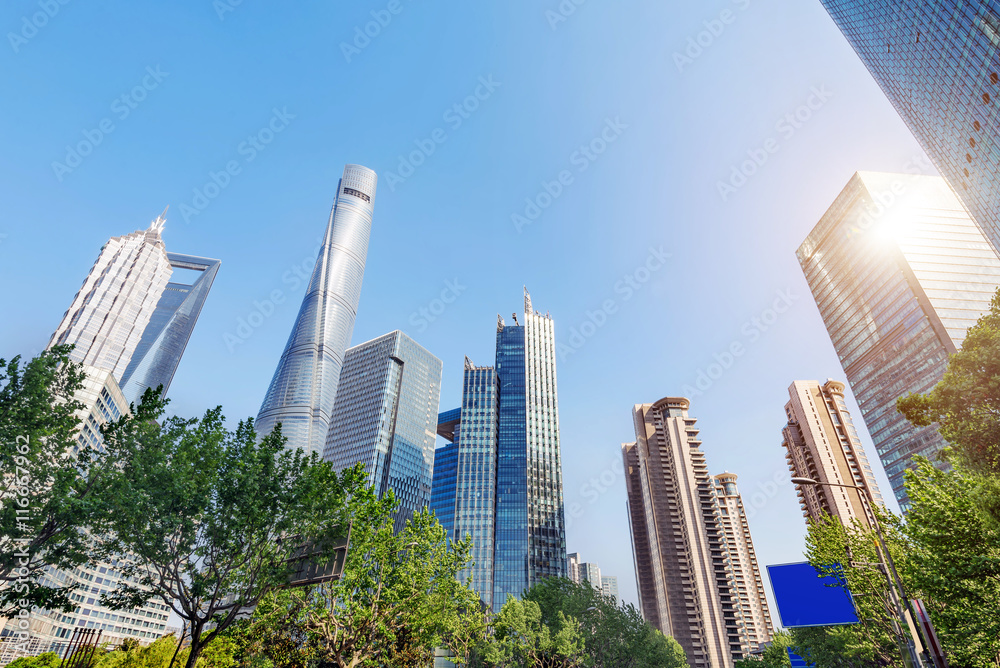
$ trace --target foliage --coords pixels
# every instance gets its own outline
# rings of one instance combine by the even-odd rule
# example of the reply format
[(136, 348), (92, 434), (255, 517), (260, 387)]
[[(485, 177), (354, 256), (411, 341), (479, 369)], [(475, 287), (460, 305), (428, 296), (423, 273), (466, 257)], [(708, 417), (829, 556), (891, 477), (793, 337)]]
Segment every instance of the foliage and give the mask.
[(58, 654), (51, 652), (47, 652), (34, 657), (23, 657), (15, 660), (8, 665), (7, 668), (59, 668), (61, 661)]
[(99, 533), (107, 514), (107, 472), (110, 466), (107, 455), (89, 448), (79, 449), (76, 438), (80, 425), (76, 412), (84, 407), (74, 396), (83, 385), (84, 374), (80, 366), (69, 360), (70, 346), (54, 346), (22, 366), (20, 357), (0, 361), (0, 479), (18, 483), (6, 485), (4, 501), (0, 507), (0, 617), (33, 606), (70, 611), (75, 605), (69, 597), (72, 588), (42, 586), (37, 580), (47, 563), (66, 570), (89, 562), (91, 555), (90, 530)]
[(793, 644), (792, 635), (786, 631), (778, 631), (773, 634), (770, 644), (758, 655), (751, 656), (735, 661), (735, 668), (790, 668), (791, 663), (786, 649)]
[(994, 481), (976, 475), (960, 466), (949, 472), (938, 471), (927, 459), (917, 458), (915, 470), (906, 472), (906, 487), (913, 506), (902, 528), (913, 546), (902, 573), (912, 589), (919, 592), (926, 601), (945, 649), (953, 663), (971, 668), (995, 667), (1000, 665), (1000, 527), (981, 510), (982, 498), (996, 493)]
[(118, 503), (112, 522), (114, 540), (109, 543), (109, 553), (130, 555), (119, 568), (132, 581), (102, 599), (102, 603), (133, 608), (155, 595), (184, 619), (192, 645), (185, 666), (193, 668), (205, 647), (234, 622), (242, 609), (255, 606), (271, 589), (288, 581), (295, 567), (288, 561), (305, 536), (327, 546), (347, 524), (347, 497), (361, 479), (355, 469), (339, 477), (329, 464), (285, 448), (280, 428), (259, 440), (251, 420), (240, 421), (235, 431), (226, 430), (221, 408), (209, 409), (201, 419), (164, 418), (166, 403), (157, 393), (148, 389), (134, 413), (103, 429), (107, 451), (120, 462), (112, 487)]
[(551, 627), (558, 626), (560, 612), (579, 621), (588, 661), (585, 665), (601, 668), (681, 668), (687, 665), (683, 650), (678, 643), (647, 624), (637, 609), (632, 605), (617, 607), (612, 600), (587, 583), (578, 584), (566, 579), (553, 578), (542, 581), (525, 593), (524, 600), (535, 602), (540, 606), (543, 622)]
[(991, 301), (990, 311), (983, 315), (974, 327), (969, 328), (961, 350), (950, 357), (945, 377), (926, 395), (911, 394), (898, 400), (897, 407), (914, 425), (923, 426), (938, 423), (940, 433), (952, 446), (954, 453), (975, 471), (1000, 476), (1000, 290)]
[[(888, 575), (879, 565), (881, 561), (876, 535), (868, 527), (856, 521), (845, 527), (837, 518), (826, 516), (809, 522), (806, 556), (811, 564), (821, 573), (835, 577), (853, 596), (861, 622), (857, 625), (844, 627), (822, 627), (812, 630), (793, 633), (797, 654), (816, 662), (820, 666), (879, 666), (900, 665), (900, 651), (894, 627), (896, 612), (890, 593)], [(884, 527), (887, 545), (897, 566), (906, 562), (909, 546), (896, 523)], [(889, 518), (886, 512), (878, 511), (883, 520)]]
[(459, 649), (469, 641), (468, 636), (458, 639), (462, 628), (486, 628), (476, 619), (480, 616), (478, 595), (458, 581), (458, 575), (469, 563), (469, 543), (465, 541), (448, 542), (446, 533), (434, 515), (425, 509), (414, 516), (397, 535), (393, 534), (393, 514), (397, 505), (391, 493), (379, 500), (369, 488), (355, 489), (351, 502), (352, 526), (344, 573), (341, 580), (291, 592), (292, 607), (288, 622), (299, 637), (311, 638), (320, 660), (342, 668), (361, 666), (415, 666), (430, 663), (435, 646), (451, 645)]
[(551, 624), (544, 622), (540, 604), (531, 600), (518, 600), (510, 596), (493, 621), (494, 637), (484, 649), (483, 656), (487, 665), (503, 668), (574, 668), (587, 666), (583, 637), (579, 622), (561, 611), (557, 612)]

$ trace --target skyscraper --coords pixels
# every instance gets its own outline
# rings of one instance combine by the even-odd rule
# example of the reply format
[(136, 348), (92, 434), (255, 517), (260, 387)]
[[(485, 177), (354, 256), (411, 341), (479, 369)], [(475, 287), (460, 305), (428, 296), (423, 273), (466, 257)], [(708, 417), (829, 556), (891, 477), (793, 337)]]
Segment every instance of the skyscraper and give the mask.
[[(844, 399), (844, 384), (829, 379), (822, 387), (817, 381), (795, 381), (789, 388), (790, 401), (784, 406), (788, 420), (782, 432), (786, 458), (793, 476), (810, 478), (820, 482), (864, 487), (878, 505), (884, 505), (882, 497)], [(846, 525), (858, 518), (870, 526), (875, 526), (867, 498), (858, 490), (820, 485), (796, 485), (797, 492), (804, 517), (818, 519), (824, 514), (839, 518)]]
[(1000, 5), (994, 0), (967, 1), (957, 0), (821, 0), (824, 6), (927, 154), (965, 204), (995, 250), (1000, 250), (1000, 30)]
[(602, 576), (600, 568), (597, 563), (587, 562), (579, 564), (579, 570), (581, 583), (587, 583), (593, 588), (599, 591), (603, 590)]
[(430, 503), (442, 372), (442, 362), (405, 334), (398, 330), (346, 350), (331, 422), (323, 457), (341, 471), (362, 462), (368, 475), (368, 483), (381, 497), (391, 488), (399, 505), (394, 519), (397, 531), (402, 530), (407, 520)]
[(155, 388), (162, 384), (166, 395), (221, 264), (219, 260), (167, 252), (167, 257), (171, 268), (198, 272), (198, 277), (191, 283), (172, 281), (165, 286), (157, 305), (122, 376), (121, 387), (129, 403), (138, 403), (146, 388)]
[(568, 569), (567, 578), (578, 584), (581, 582), (581, 577), (580, 568), (581, 562), (579, 553), (569, 553), (567, 556), (567, 561)]
[(688, 416), (689, 400), (670, 396), (653, 404), (635, 405), (633, 412), (636, 442), (622, 445), (630, 521), (641, 611), (647, 622), (679, 641), (692, 668), (725, 668), (770, 638), (769, 615), (741, 503), (731, 477), (710, 478), (695, 419)]
[(927, 393), (943, 376), (949, 355), (960, 347), (968, 330), (986, 310), (1000, 282), (1000, 260), (944, 181), (939, 177), (860, 172), (856, 173), (796, 252), (797, 256), (897, 499), (907, 508), (902, 474), (915, 454), (933, 458), (945, 443), (934, 426), (914, 427), (896, 410), (896, 399), (910, 392)]
[[(166, 210), (144, 231), (113, 238), (106, 244), (51, 340), (49, 346), (66, 343), (76, 345), (70, 357), (81, 363), (86, 378), (74, 398), (84, 406), (77, 414), (81, 426), (77, 439), (80, 447), (102, 447), (101, 425), (129, 413), (131, 398), (124, 393), (119, 384), (128, 378), (136, 400), (148, 386), (142, 382), (169, 385), (220, 262), (167, 253), (161, 237)], [(87, 564), (67, 571), (48, 567), (41, 579), (46, 586), (76, 588), (70, 597), (79, 605), (74, 611), (41, 610), (32, 612), (28, 620), (30, 635), (27, 652), (33, 655), (48, 651), (63, 652), (76, 627), (102, 630), (102, 639), (114, 644), (132, 638), (146, 645), (162, 634), (169, 616), (168, 607), (153, 600), (136, 609), (115, 611), (100, 605), (100, 596), (116, 589), (120, 581), (118, 557), (95, 564)], [(174, 267), (198, 262), (212, 278), (199, 280), (186, 298), (177, 299), (170, 292), (183, 289), (184, 285), (168, 282)], [(0, 666), (11, 660), (12, 643), (5, 643), (0, 651)], [(14, 635), (18, 620), (7, 621), (0, 636)]]
[(103, 247), (95, 263), (50, 340), (49, 347), (59, 344), (74, 344), (71, 359), (82, 364), (111, 372), (117, 381), (121, 381), (173, 271), (161, 235), (165, 221), (166, 210), (145, 230), (110, 239)]
[(288, 447), (318, 453), (324, 452), (345, 352), (350, 342), (360, 296), (372, 219), (377, 177), (373, 170), (357, 165), (347, 165), (340, 181), (321, 250), (290, 336), (276, 369), (256, 421), (257, 433), (269, 434), (279, 422)]
[(439, 414), (437, 434), (449, 440), (447, 444), (435, 450), (430, 508), (435, 514), (450, 539), (455, 539), (456, 494), (459, 450), (455, 435), (455, 428), (457, 427), (461, 409), (453, 409), (447, 412)]
[[(566, 577), (567, 573), (553, 322), (550, 317), (534, 311), (526, 290), (524, 322), (507, 325), (498, 317), (495, 367), (480, 367), (465, 359), (462, 406), (457, 419), (454, 410), (443, 414), (449, 421), (439, 423), (439, 432), (457, 445), (458, 459), (455, 487), (454, 538), (473, 537), (475, 563), (467, 575), (487, 605), (499, 610), (509, 594), (517, 597), (544, 577)], [(435, 490), (452, 483), (434, 481)]]
[[(738, 600), (739, 609), (732, 612), (736, 620), (741, 643), (740, 652), (745, 657), (762, 643), (770, 641), (773, 631), (765, 590), (741, 496), (736, 485), (737, 475), (727, 472), (713, 477), (720, 515), (719, 519), (725, 542), (728, 548), (727, 553), (733, 577), (734, 609)], [(724, 603), (724, 615), (728, 614)]]
[(602, 593), (612, 600), (616, 606), (620, 603), (619, 595), (618, 580), (617, 576), (601, 576)]

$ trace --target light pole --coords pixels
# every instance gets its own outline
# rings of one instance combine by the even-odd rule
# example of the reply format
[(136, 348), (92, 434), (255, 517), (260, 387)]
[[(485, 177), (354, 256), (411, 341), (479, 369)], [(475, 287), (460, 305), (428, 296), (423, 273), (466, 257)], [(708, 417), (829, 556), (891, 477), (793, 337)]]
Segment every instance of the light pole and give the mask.
[[(806, 477), (792, 477), (791, 482), (798, 485), (815, 485), (859, 490), (862, 500), (868, 505), (880, 548), (877, 550), (881, 567), (886, 573), (890, 583), (890, 593), (898, 616), (907, 624), (910, 638), (904, 638), (909, 658), (908, 663), (915, 668), (925, 668), (925, 663), (917, 647), (926, 648), (926, 644), (921, 637), (913, 621), (912, 608), (885, 541), (875, 509), (875, 504), (868, 489), (864, 486), (822, 482)], [(901, 637), (903, 632), (896, 621), (895, 625)], [(939, 666), (936, 668), (947, 668), (947, 666)]]

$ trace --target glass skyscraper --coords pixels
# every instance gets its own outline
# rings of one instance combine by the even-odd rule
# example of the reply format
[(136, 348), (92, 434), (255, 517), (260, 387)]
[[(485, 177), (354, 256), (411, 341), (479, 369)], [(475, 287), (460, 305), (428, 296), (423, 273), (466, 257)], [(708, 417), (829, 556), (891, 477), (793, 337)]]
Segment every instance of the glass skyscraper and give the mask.
[(926, 393), (943, 377), (949, 355), (958, 350), (968, 330), (987, 309), (1000, 281), (1000, 260), (942, 178), (896, 174), (859, 173), (854, 176), (796, 252), (806, 278), (893, 489), (904, 510), (907, 506), (902, 474), (914, 455), (933, 457), (945, 444), (934, 426), (914, 427), (896, 410), (896, 399), (911, 392)]
[(171, 268), (196, 271), (200, 273), (193, 283), (172, 281), (167, 284), (121, 379), (121, 388), (129, 403), (138, 403), (146, 388), (155, 388), (162, 384), (164, 396), (168, 390), (221, 264), (219, 260), (167, 252), (167, 257)]
[[(553, 322), (549, 316), (534, 311), (526, 290), (524, 321), (508, 325), (498, 317), (495, 367), (478, 367), (466, 358), (462, 405), (456, 422), (453, 410), (439, 418), (439, 432), (457, 445), (458, 461), (455, 477), (453, 538), (472, 537), (474, 563), (468, 575), (485, 603), (498, 610), (510, 595), (517, 596), (546, 577), (566, 577), (567, 569)], [(453, 483), (448, 478), (440, 482), (435, 478), (435, 491)], [(450, 503), (442, 490), (439, 508)]]
[(399, 504), (395, 518), (396, 531), (402, 530), (407, 520), (430, 503), (442, 372), (442, 362), (401, 331), (395, 331), (346, 350), (330, 427), (322, 456), (340, 471), (362, 462), (369, 476), (369, 483), (381, 497), (391, 488)]
[(293, 328), (258, 415), (255, 426), (259, 434), (269, 434), (279, 422), (289, 447), (320, 454), (324, 451), (345, 352), (350, 342), (360, 296), (372, 220), (377, 178), (374, 171), (358, 165), (347, 165), (338, 186), (336, 198), (329, 220), (323, 244)]
[(937, 168), (965, 204), (995, 250), (1000, 250), (1000, 60), (1000, 2), (993, 0), (822, 0), (823, 5)]

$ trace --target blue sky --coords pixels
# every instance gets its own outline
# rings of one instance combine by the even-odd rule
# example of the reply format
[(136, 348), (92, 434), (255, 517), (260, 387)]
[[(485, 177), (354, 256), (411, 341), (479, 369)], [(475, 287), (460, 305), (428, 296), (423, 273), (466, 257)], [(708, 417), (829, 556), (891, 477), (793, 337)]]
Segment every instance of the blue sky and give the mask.
[[(256, 414), (305, 289), (295, 272), (309, 273), (344, 163), (366, 164), (381, 176), (355, 343), (401, 328), (445, 362), (441, 410), (459, 405), (463, 356), (492, 364), (496, 314), (522, 310), (521, 287), (527, 284), (537, 309), (551, 312), (561, 347), (558, 375), (566, 503), (581, 508), (568, 529), (568, 548), (619, 578), (623, 598), (636, 601), (619, 445), (633, 438), (631, 405), (689, 392), (712, 472), (735, 471), (745, 500), (758, 496), (750, 523), (761, 565), (799, 560), (805, 528), (791, 486), (772, 483), (786, 469), (780, 442), (788, 384), (796, 380), (844, 377), (793, 253), (856, 170), (905, 171), (926, 163), (923, 154), (816, 0), (685, 3), (563, 1), (487, 3), (424, 3), (413, 0), (282, 4), (245, 0), (92, 3), (12, 0), (2, 5), (0, 137), (0, 357), (42, 350), (107, 238), (144, 228), (167, 205), (171, 206), (164, 238), (171, 251), (221, 258), (221, 270), (171, 390), (174, 411), (191, 416), (220, 403), (233, 419)], [(710, 366), (736, 343), (741, 347), (721, 374)], [(459, 296), (442, 310), (434, 301), (448, 288)]]

